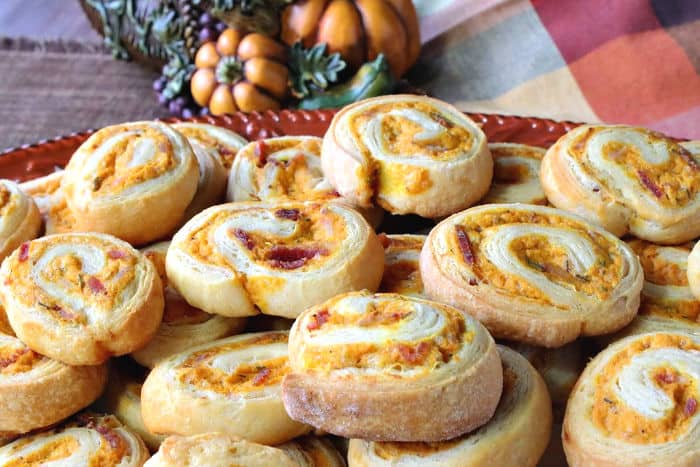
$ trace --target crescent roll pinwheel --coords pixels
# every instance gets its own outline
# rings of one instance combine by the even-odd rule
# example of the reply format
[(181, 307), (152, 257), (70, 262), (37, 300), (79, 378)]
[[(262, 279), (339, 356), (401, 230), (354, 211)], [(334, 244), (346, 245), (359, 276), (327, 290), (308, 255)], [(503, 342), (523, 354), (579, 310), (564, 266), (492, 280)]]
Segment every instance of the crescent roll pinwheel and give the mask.
[(232, 131), (222, 127), (208, 124), (193, 122), (172, 123), (172, 127), (182, 134), (190, 141), (198, 144), (206, 148), (216, 154), (227, 171), (232, 167), (236, 154), (241, 148), (247, 144), (246, 140), (238, 134)]
[(196, 192), (192, 200), (186, 210), (183, 219), (188, 220), (195, 215), (205, 209), (220, 202), (223, 198), (226, 189), (227, 179), (227, 171), (223, 165), (219, 156), (212, 150), (203, 146), (195, 140), (190, 142), (199, 167), (199, 178)]
[(67, 233), (75, 230), (75, 219), (73, 214), (68, 207), (63, 191), (60, 187), (64, 171), (60, 170), (49, 175), (24, 182), (19, 185), (23, 192), (31, 196), (38, 208), (44, 223), (44, 232), (46, 235), (58, 233)]
[(95, 400), (103, 390), (107, 379), (107, 366), (69, 366), (36, 353), (15, 337), (0, 333), (0, 432), (23, 433), (54, 424), (84, 408)]
[(332, 203), (288, 202), (275, 204), (255, 203), (232, 203), (209, 208), (190, 220), (174, 237), (166, 258), (167, 273), (170, 281), (190, 304), (207, 312), (230, 316), (246, 316), (261, 313), (294, 318), (304, 309), (340, 293), (366, 288), (375, 291), (380, 283), (384, 264), (382, 247), (377, 237), (362, 216), (345, 205)]
[(476, 124), (457, 109), (444, 102), (423, 96), (407, 95), (390, 95), (363, 100), (345, 107), (335, 115), (323, 139), (322, 154), (323, 173), (338, 192), (357, 206), (368, 207), (377, 204), (394, 214), (412, 213), (432, 218), (448, 215), (474, 204), (488, 191), (492, 178), (493, 164), (484, 133)]
[(169, 242), (161, 242), (142, 249), (143, 254), (152, 261), (164, 286), (165, 305), (162, 322), (155, 335), (145, 346), (135, 351), (130, 355), (141, 365), (151, 368), (159, 361), (170, 355), (180, 352), (197, 345), (202, 344), (240, 332), (246, 324), (245, 319), (220, 316), (206, 313), (188, 304), (184, 299), (168, 282), (165, 270), (165, 261)]
[(579, 379), (569, 400), (565, 417), (562, 438), (568, 463), (573, 467), (595, 465), (620, 466), (652, 465), (695, 466), (700, 462), (700, 414), (698, 410), (700, 371), (700, 337), (691, 334), (662, 332), (634, 335), (617, 341), (598, 354), (588, 365)]
[(0, 449), (0, 466), (89, 466), (112, 467), (141, 467), (149, 457), (149, 452), (139, 437), (127, 429), (112, 415), (81, 414), (72, 421), (59, 427), (27, 436), (16, 440)]
[(22, 191), (17, 184), (9, 180), (0, 179), (0, 261), (8, 255), (23, 242), (34, 238), (39, 235), (41, 228), (41, 217), (38, 209), (31, 196)]
[(75, 216), (77, 229), (111, 234), (134, 244), (144, 244), (158, 239), (172, 232), (183, 218), (185, 210), (195, 196), (199, 175), (198, 164), (192, 149), (185, 137), (166, 124), (159, 122), (133, 122), (103, 128), (88, 138), (73, 155), (65, 170), (61, 184), (68, 206)]
[(572, 214), (548, 207), (522, 204), (493, 204), (475, 207), (454, 215), (442, 222), (430, 232), (421, 253), (420, 268), (426, 294), (433, 299), (457, 307), (480, 319), (494, 336), (546, 347), (558, 347), (576, 339), (580, 335), (597, 335), (616, 331), (630, 322), (637, 313), (643, 280), (643, 273), (638, 259), (630, 247), (611, 234)]
[(147, 377), (141, 393), (142, 416), (146, 427), (154, 433), (189, 435), (219, 431), (264, 444), (278, 444), (310, 431), (311, 427), (291, 419), (285, 411), (281, 398), (280, 383), (289, 370), (287, 345), (288, 333), (283, 331), (246, 334), (216, 341), (196, 347), (170, 357), (160, 362)]
[(125, 242), (106, 234), (74, 233), (46, 236), (23, 244), (4, 261), (0, 270), (0, 296), (12, 327), (18, 337), (32, 349), (42, 354), (71, 365), (97, 365), (112, 356), (126, 354), (146, 344), (155, 333), (161, 321), (163, 310), (163, 289), (155, 268), (151, 262)]
[(290, 373), (285, 376), (282, 385), (284, 406), (291, 417), (333, 434), (370, 440), (399, 441), (441, 441), (461, 435), (486, 423), (493, 414), (501, 394), (503, 373), (494, 341), (483, 326), (467, 315), (449, 306), (394, 294), (374, 294), (364, 291), (340, 295), (307, 310), (298, 317), (290, 332), (289, 351)]
[(426, 236), (405, 234), (399, 235), (380, 235), (380, 239), (385, 249), (385, 270), (379, 290), (381, 292), (394, 293), (412, 296), (419, 298), (425, 298), (419, 267), (419, 258)]
[(487, 194), (480, 202), (481, 204), (490, 203), (521, 203), (543, 205), (547, 204), (547, 200), (539, 180), (540, 164), (546, 150), (538, 147), (514, 143), (489, 143), (489, 148), (494, 160), (494, 169), (493, 182)]
[(474, 431), (457, 438), (437, 443), (401, 443), (373, 442), (356, 439), (350, 441), (348, 456), (349, 467), (375, 467), (390, 466), (403, 467), (431, 465), (445, 467), (484, 467), (488, 466), (511, 467), (535, 467), (549, 441), (552, 422), (551, 405), (545, 384), (538, 372), (518, 353), (505, 347), (498, 346), (503, 366), (503, 393), (494, 415), (485, 425)]
[(660, 134), (641, 128), (623, 126), (583, 125), (572, 130), (562, 137), (548, 150), (541, 167), (541, 182), (548, 199), (556, 207), (576, 213), (620, 236), (629, 232), (639, 238), (662, 244), (678, 244), (700, 236), (700, 165), (686, 148)]

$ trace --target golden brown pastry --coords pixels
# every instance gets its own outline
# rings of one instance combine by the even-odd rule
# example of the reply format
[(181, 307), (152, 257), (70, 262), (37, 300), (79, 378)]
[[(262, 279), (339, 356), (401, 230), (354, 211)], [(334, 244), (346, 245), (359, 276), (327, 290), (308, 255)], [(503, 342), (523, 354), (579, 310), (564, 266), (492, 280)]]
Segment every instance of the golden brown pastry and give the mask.
[(0, 270), (0, 296), (12, 327), (18, 337), (32, 349), (52, 358), (71, 365), (94, 365), (102, 363), (111, 356), (129, 353), (145, 345), (155, 333), (161, 321), (163, 310), (163, 292), (160, 280), (153, 264), (127, 243), (109, 235), (89, 233), (73, 233), (52, 235), (24, 243), (4, 261)]
[(688, 281), (688, 268), (690, 248), (686, 245), (674, 246), (660, 246), (641, 240), (627, 242), (639, 257), (645, 276), (638, 315), (631, 324), (621, 331), (621, 335), (626, 335), (660, 331), (682, 331), (700, 334), (700, 302), (691, 292)]
[(4, 308), (0, 302), (0, 334), (4, 334), (14, 336), (14, 332), (11, 327)]
[(213, 125), (195, 122), (172, 123), (172, 127), (185, 136), (189, 141), (193, 141), (214, 152), (219, 157), (221, 162), (227, 171), (231, 169), (236, 155), (241, 148), (247, 144), (246, 140), (238, 134), (225, 128)]
[(634, 335), (615, 342), (600, 353), (590, 362), (575, 386), (567, 406), (562, 437), (568, 464), (574, 467), (595, 465), (620, 466), (652, 465), (657, 466), (696, 466), (700, 461), (700, 434), (698, 406), (700, 371), (700, 338), (691, 334), (662, 332)]
[(56, 423), (80, 410), (94, 401), (101, 394), (107, 379), (107, 370), (104, 365), (94, 366), (69, 366), (36, 353), (15, 337), (0, 333), (0, 432), (24, 433)]
[[(320, 157), (322, 138), (308, 136), (286, 136), (251, 142), (239, 151), (230, 173), (228, 185), (227, 200), (232, 202), (249, 201), (336, 201), (353, 204), (341, 197), (323, 176)], [(354, 206), (374, 227), (381, 222), (383, 212), (381, 208), (360, 208)]]
[(324, 174), (334, 188), (344, 197), (356, 205), (367, 207), (377, 204), (394, 214), (414, 213), (424, 217), (436, 218), (451, 214), (475, 203), (488, 191), (492, 179), (493, 163), (484, 134), (478, 126), (461, 112), (447, 103), (423, 96), (411, 95), (392, 95), (372, 98), (357, 102), (342, 109), (335, 115), (323, 140), (321, 161)]
[(698, 237), (700, 233), (700, 166), (687, 149), (660, 134), (641, 128), (624, 126), (582, 125), (570, 131), (548, 150), (541, 167), (541, 182), (548, 199), (556, 207), (576, 213), (620, 236), (629, 232), (639, 238), (662, 244), (679, 244)]
[(607, 232), (567, 212), (547, 207), (521, 204), (492, 204), (472, 208), (447, 218), (431, 231), (421, 253), (420, 268), (426, 294), (433, 299), (460, 308), (480, 320), (494, 336), (546, 347), (558, 347), (574, 340), (581, 335), (591, 336), (613, 332), (623, 327), (633, 319), (637, 312), (643, 279), (642, 269), (635, 254), (626, 244)]
[(494, 341), (482, 325), (467, 315), (454, 308), (425, 300), (392, 294), (374, 294), (364, 291), (340, 295), (307, 310), (298, 317), (290, 332), (289, 353), (291, 372), (285, 376), (282, 385), (284, 405), (292, 418), (338, 436), (387, 441), (441, 441), (461, 435), (486, 423), (494, 413), (502, 388), (502, 370)]
[(381, 292), (394, 293), (422, 298), (427, 298), (424, 293), (419, 267), (419, 260), (420, 252), (426, 238), (426, 235), (390, 235), (380, 234), (380, 239), (385, 249), (385, 270), (379, 290)]
[(143, 254), (152, 261), (158, 273), (164, 288), (165, 305), (162, 322), (155, 335), (145, 346), (135, 351), (130, 355), (141, 365), (152, 368), (161, 360), (169, 356), (186, 350), (192, 347), (235, 334), (243, 330), (246, 323), (244, 318), (232, 318), (209, 314), (191, 306), (184, 299), (168, 282), (165, 269), (165, 261), (169, 242), (161, 242), (142, 249)]
[(498, 346), (503, 366), (503, 393), (494, 415), (485, 425), (474, 431), (457, 438), (437, 443), (403, 443), (373, 442), (356, 439), (351, 440), (348, 455), (349, 467), (373, 467), (390, 466), (403, 467), (431, 465), (445, 467), (484, 467), (488, 466), (509, 467), (535, 467), (549, 442), (552, 423), (551, 403), (545, 383), (535, 369), (518, 353), (506, 347)]
[(308, 432), (311, 428), (290, 418), (285, 411), (281, 398), (280, 384), (283, 377), (289, 370), (287, 352), (288, 333), (283, 331), (240, 335), (198, 346), (170, 357), (160, 362), (147, 377), (142, 390), (142, 415), (146, 427), (154, 433), (188, 435), (217, 431), (265, 444), (278, 444)]
[(120, 424), (116, 417), (109, 415), (81, 414), (71, 421), (59, 427), (20, 438), (0, 449), (0, 466), (6, 467), (15, 466), (66, 466), (141, 467), (149, 457), (148, 450), (139, 437)]
[(539, 179), (541, 161), (545, 153), (545, 149), (529, 145), (513, 143), (489, 143), (489, 149), (494, 160), (494, 169), (493, 182), (486, 196), (481, 200), (481, 204), (492, 203), (522, 203), (544, 205), (548, 203)]
[(49, 175), (24, 182), (19, 185), (24, 192), (32, 197), (39, 210), (44, 223), (44, 232), (46, 235), (58, 233), (67, 233), (76, 230), (74, 216), (68, 207), (64, 194), (60, 187), (64, 171), (60, 170)]
[(237, 317), (261, 313), (293, 318), (303, 310), (339, 293), (366, 288), (374, 291), (379, 285), (383, 269), (383, 251), (377, 237), (364, 219), (355, 211), (342, 204), (305, 202), (271, 203), (232, 203), (213, 207), (197, 215), (176, 234), (168, 251), (166, 262), (168, 279), (190, 304), (207, 312)]
[(184, 215), (184, 221), (188, 220), (195, 215), (205, 209), (213, 205), (220, 203), (223, 198), (225, 193), (228, 175), (226, 170), (216, 152), (203, 146), (196, 141), (190, 140), (191, 145), (199, 167), (199, 178), (196, 193), (187, 208)]
[(15, 182), (8, 180), (0, 179), (0, 261), (7, 256), (23, 242), (30, 240), (38, 236), (41, 228), (41, 218), (38, 208), (30, 196), (23, 192)]
[(198, 164), (191, 147), (186, 138), (163, 122), (133, 122), (103, 128), (88, 138), (73, 155), (65, 170), (61, 184), (69, 209), (73, 212), (78, 230), (108, 233), (134, 244), (144, 244), (158, 239), (172, 232), (182, 220), (186, 209), (195, 195), (199, 176)]
[(696, 299), (700, 299), (700, 242), (697, 242), (692, 249), (687, 258), (687, 275), (688, 285), (692, 294), (693, 294)]

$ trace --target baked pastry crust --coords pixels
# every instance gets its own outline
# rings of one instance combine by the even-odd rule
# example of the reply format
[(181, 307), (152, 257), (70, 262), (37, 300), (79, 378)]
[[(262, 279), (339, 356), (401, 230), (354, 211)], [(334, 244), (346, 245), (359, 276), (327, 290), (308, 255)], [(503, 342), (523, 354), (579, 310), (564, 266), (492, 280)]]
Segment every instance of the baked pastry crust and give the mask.
[(184, 218), (185, 222), (195, 215), (205, 209), (213, 205), (220, 203), (223, 198), (226, 189), (228, 174), (217, 153), (213, 150), (203, 146), (195, 140), (189, 140), (199, 167), (199, 178), (195, 195), (185, 211)]
[(480, 428), (463, 436), (440, 443), (396, 443), (374, 442), (357, 439), (350, 440), (348, 456), (349, 467), (370, 467), (393, 466), (402, 467), (432, 465), (444, 467), (480, 467), (484, 466), (515, 467), (535, 467), (549, 442), (552, 423), (551, 404), (545, 383), (532, 365), (518, 353), (506, 347), (498, 346), (503, 368), (503, 393), (493, 418)]
[(427, 299), (424, 293), (422, 280), (420, 275), (419, 262), (420, 252), (426, 239), (426, 235), (398, 234), (388, 235), (380, 234), (380, 238), (385, 250), (385, 267), (379, 292), (393, 293)]
[(357, 212), (342, 204), (305, 202), (271, 203), (232, 203), (209, 208), (189, 221), (174, 237), (166, 258), (167, 275), (170, 281), (190, 304), (210, 313), (240, 317), (262, 313), (294, 318), (304, 309), (340, 293), (365, 288), (376, 291), (383, 271), (383, 253), (381, 244), (368, 224)]
[(340, 295), (307, 310), (298, 317), (290, 332), (289, 353), (291, 372), (285, 376), (282, 386), (284, 404), (290, 416), (324, 431), (345, 437), (390, 441), (441, 441), (461, 435), (486, 423), (494, 413), (502, 388), (502, 370), (494, 341), (483, 326), (467, 315), (451, 307), (425, 300), (392, 294), (374, 294), (364, 291)]
[(687, 275), (688, 285), (692, 294), (698, 299), (700, 299), (700, 246), (700, 242), (697, 242), (692, 249), (687, 259)]
[(0, 270), (0, 296), (5, 306), (10, 323), (17, 336), (31, 348), (49, 357), (71, 365), (98, 365), (112, 356), (129, 353), (146, 344), (158, 329), (163, 313), (163, 289), (154, 265), (127, 243), (109, 235), (89, 233), (72, 233), (47, 236), (25, 243), (4, 261)]
[(186, 138), (165, 123), (144, 121), (121, 124), (102, 128), (85, 141), (73, 155), (65, 170), (61, 184), (69, 209), (74, 213), (77, 230), (83, 231), (109, 233), (133, 244), (145, 244), (166, 236), (174, 230), (182, 220), (185, 210), (192, 200), (196, 192), (199, 175), (198, 165), (192, 149)]
[(320, 159), (322, 138), (308, 136), (284, 136), (251, 142), (240, 150), (230, 171), (227, 194), (227, 200), (232, 202), (249, 201), (262, 201), (266, 202), (287, 201), (345, 202), (362, 214), (372, 226), (378, 226), (383, 217), (383, 210), (377, 207), (365, 208), (355, 206), (348, 200), (341, 197), (323, 175)]
[(568, 463), (572, 466), (589, 466), (593, 465), (620, 466), (624, 465), (683, 466), (697, 465), (700, 460), (698, 397), (698, 369), (700, 365), (700, 337), (684, 333), (667, 333), (663, 332), (634, 335), (615, 342), (596, 356), (587, 366), (574, 388), (567, 407), (562, 438)]
[(105, 365), (93, 366), (69, 366), (41, 355), (30, 349), (17, 338), (9, 335), (0, 334), (0, 432), (23, 433), (54, 424), (71, 415), (93, 402), (101, 394), (107, 379), (107, 370)]
[(63, 170), (59, 170), (49, 175), (24, 182), (19, 185), (23, 192), (31, 196), (37, 206), (44, 224), (44, 234), (47, 235), (58, 233), (67, 233), (75, 230), (75, 219), (73, 214), (68, 207), (64, 194), (60, 187), (63, 176)]
[(480, 320), (494, 336), (546, 347), (558, 347), (574, 340), (580, 335), (591, 336), (613, 332), (627, 325), (636, 316), (643, 279), (642, 269), (634, 252), (615, 236), (575, 215), (549, 207), (520, 204), (496, 204), (475, 207), (447, 218), (431, 231), (421, 253), (420, 266), (426, 294), (433, 299), (460, 308)]
[(71, 421), (59, 427), (20, 438), (0, 449), (0, 465), (98, 465), (102, 467), (141, 467), (149, 456), (148, 450), (141, 439), (122, 425), (113, 415), (100, 415), (83, 413), (77, 416)]
[(142, 390), (142, 415), (146, 427), (154, 433), (188, 435), (219, 431), (264, 444), (278, 444), (310, 431), (311, 427), (290, 419), (282, 405), (280, 384), (283, 376), (288, 372), (287, 347), (288, 333), (283, 331), (240, 335), (202, 345), (163, 360), (149, 373)]
[(225, 128), (208, 124), (193, 122), (182, 122), (178, 123), (173, 123), (172, 127), (182, 134), (190, 141), (194, 141), (214, 152), (219, 158), (227, 172), (231, 169), (237, 153), (240, 149), (248, 143), (246, 139), (234, 132)]
[(165, 263), (166, 255), (170, 242), (161, 242), (140, 250), (154, 264), (164, 287), (163, 292), (165, 300), (165, 304), (162, 322), (153, 338), (143, 347), (135, 351), (131, 355), (134, 360), (145, 367), (152, 368), (161, 360), (169, 356), (186, 350), (192, 347), (209, 342), (241, 332), (246, 324), (246, 320), (242, 318), (233, 318), (209, 314), (191, 306), (185, 300), (168, 282), (165, 269)]
[(38, 208), (30, 196), (23, 192), (15, 182), (0, 178), (0, 261), (7, 256), (23, 242), (35, 238), (39, 235), (41, 228), (41, 218)]
[(546, 151), (542, 148), (518, 143), (489, 143), (488, 146), (494, 161), (494, 169), (493, 182), (487, 194), (480, 202), (481, 204), (492, 203), (521, 203), (543, 205), (547, 205), (547, 199), (540, 183), (539, 177), (541, 161)]
[(624, 126), (582, 125), (562, 136), (547, 152), (541, 165), (541, 182), (548, 199), (556, 207), (576, 213), (601, 226), (618, 236), (630, 233), (639, 238), (662, 244), (678, 244), (700, 236), (700, 166), (687, 149), (662, 135), (642, 128)]
[(409, 95), (390, 95), (363, 100), (345, 107), (335, 115), (323, 140), (321, 161), (324, 175), (341, 195), (356, 205), (367, 207), (377, 204), (394, 214), (414, 213), (424, 217), (435, 218), (445, 216), (466, 208), (478, 201), (489, 189), (493, 171), (493, 163), (483, 131), (459, 110), (444, 102), (423, 96)]

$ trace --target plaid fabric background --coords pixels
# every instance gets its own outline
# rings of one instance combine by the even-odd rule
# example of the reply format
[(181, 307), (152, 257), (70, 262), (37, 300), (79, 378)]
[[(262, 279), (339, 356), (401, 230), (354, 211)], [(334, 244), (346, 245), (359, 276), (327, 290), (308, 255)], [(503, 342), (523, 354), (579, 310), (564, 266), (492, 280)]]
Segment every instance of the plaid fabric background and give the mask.
[(421, 30), (424, 48), (419, 65), (412, 70), (411, 80), (438, 97), (453, 102), (464, 110), (526, 115), (577, 121), (633, 124), (653, 128), (674, 136), (700, 139), (700, 0), (415, 0), (421, 19)]

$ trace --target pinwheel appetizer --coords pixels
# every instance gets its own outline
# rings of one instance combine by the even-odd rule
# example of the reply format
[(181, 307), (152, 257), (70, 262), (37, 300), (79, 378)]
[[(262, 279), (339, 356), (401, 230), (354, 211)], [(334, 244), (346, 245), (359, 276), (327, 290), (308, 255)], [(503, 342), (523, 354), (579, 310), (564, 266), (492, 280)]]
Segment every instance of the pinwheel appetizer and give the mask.
[(192, 149), (186, 138), (169, 126), (160, 122), (132, 122), (103, 128), (87, 139), (73, 155), (65, 170), (61, 184), (69, 209), (74, 213), (77, 230), (107, 233), (134, 244), (144, 244), (158, 239), (172, 232), (182, 220), (186, 209), (195, 195), (199, 176), (198, 164)]
[(580, 335), (592, 336), (613, 332), (627, 325), (636, 316), (643, 279), (643, 273), (639, 261), (631, 248), (608, 232), (566, 212), (542, 206), (518, 204), (493, 204), (473, 208), (447, 218), (431, 231), (421, 253), (420, 268), (426, 294), (433, 299), (460, 308), (480, 320), (494, 336), (546, 347), (558, 347), (574, 340)]
[(205, 209), (211, 206), (219, 203), (223, 199), (226, 188), (227, 180), (227, 171), (221, 162), (220, 158), (214, 151), (203, 146), (196, 141), (190, 141), (193, 151), (198, 163), (199, 169), (199, 178), (196, 193), (187, 208), (184, 215), (184, 221), (188, 220), (195, 215)]
[(186, 350), (192, 347), (235, 334), (243, 330), (246, 320), (242, 318), (232, 318), (206, 313), (189, 305), (179, 293), (168, 284), (165, 268), (165, 261), (169, 242), (160, 242), (142, 250), (143, 254), (154, 264), (164, 287), (165, 304), (162, 322), (155, 335), (145, 346), (135, 351), (130, 355), (141, 365), (152, 368), (161, 360), (169, 356)]
[(375, 291), (380, 283), (384, 264), (382, 246), (367, 222), (355, 211), (342, 204), (288, 202), (275, 204), (255, 203), (233, 203), (212, 207), (194, 217), (174, 237), (166, 258), (167, 274), (170, 281), (190, 304), (207, 312), (236, 317), (253, 315), (259, 313), (295, 318), (302, 310), (340, 293), (366, 288)]
[(22, 191), (31, 196), (38, 208), (44, 223), (44, 232), (46, 235), (58, 233), (67, 233), (75, 230), (75, 219), (67, 204), (64, 194), (60, 187), (63, 176), (63, 170), (59, 170), (49, 175), (24, 182), (19, 185)]
[(494, 161), (494, 167), (493, 182), (486, 196), (481, 200), (481, 204), (490, 203), (521, 203), (543, 205), (547, 204), (547, 200), (539, 180), (540, 165), (545, 152), (543, 148), (514, 143), (490, 143), (488, 146)]
[(0, 270), (0, 296), (11, 325), (17, 336), (33, 350), (49, 357), (71, 365), (97, 365), (112, 356), (126, 354), (143, 346), (152, 338), (161, 322), (164, 304), (162, 286), (154, 265), (126, 242), (105, 234), (74, 233), (46, 236), (23, 244), (4, 261)]
[(104, 365), (94, 366), (69, 366), (36, 353), (15, 337), (0, 333), (0, 432), (23, 433), (54, 424), (75, 413), (93, 402), (103, 390), (107, 379), (107, 370)]
[(0, 466), (48, 465), (118, 467), (141, 467), (149, 457), (149, 452), (139, 437), (121, 425), (117, 418), (111, 415), (100, 416), (91, 414), (81, 414), (72, 421), (59, 427), (18, 439), (0, 449)]
[(344, 108), (335, 115), (323, 139), (322, 154), (323, 173), (340, 195), (362, 208), (377, 204), (394, 214), (414, 213), (424, 217), (435, 218), (451, 214), (474, 204), (488, 191), (492, 179), (493, 163), (484, 134), (478, 126), (461, 112), (447, 103), (423, 96), (407, 95), (390, 95), (359, 101)]
[(426, 237), (422, 235), (385, 235), (381, 234), (380, 239), (385, 249), (385, 269), (379, 291), (384, 292), (412, 296), (419, 298), (425, 298), (419, 267), (419, 256)]
[(494, 413), (502, 388), (502, 370), (494, 341), (483, 326), (467, 315), (449, 306), (394, 294), (371, 294), (365, 291), (340, 295), (301, 314), (291, 328), (289, 345), (290, 373), (285, 376), (282, 385), (284, 406), (292, 418), (333, 434), (370, 440), (399, 441), (440, 441), (453, 438), (483, 425)]
[(548, 150), (541, 167), (541, 182), (548, 199), (556, 207), (576, 213), (620, 236), (629, 232), (639, 238), (662, 244), (676, 244), (692, 240), (700, 235), (700, 166), (689, 150), (660, 134), (641, 128), (622, 126), (584, 125), (572, 130), (562, 137)]
[(506, 347), (498, 346), (503, 366), (503, 393), (494, 415), (485, 425), (474, 431), (457, 438), (438, 443), (401, 443), (373, 442), (356, 439), (350, 441), (348, 456), (349, 467), (416, 466), (432, 465), (444, 467), (484, 467), (488, 466), (511, 467), (535, 467), (549, 442), (552, 423), (551, 405), (545, 384), (536, 370), (518, 353)]
[(647, 465), (662, 466), (696, 466), (700, 460), (700, 434), (698, 406), (700, 371), (700, 337), (682, 333), (648, 333), (628, 337), (614, 343), (596, 356), (588, 365), (575, 386), (568, 404), (564, 421), (563, 442), (568, 464), (574, 467), (596, 465), (619, 466)]
[(38, 208), (30, 196), (22, 191), (17, 184), (9, 180), (0, 179), (0, 261), (7, 256), (23, 242), (37, 237), (41, 229), (41, 218)]
[(241, 148), (247, 144), (247, 140), (231, 130), (217, 126), (208, 124), (193, 122), (172, 123), (172, 127), (182, 134), (191, 142), (197, 143), (213, 152), (217, 155), (226, 170), (230, 170), (233, 164), (236, 154)]
[(160, 362), (147, 377), (142, 390), (142, 415), (146, 428), (155, 433), (189, 435), (211, 432), (223, 432), (255, 442), (266, 444), (278, 444), (310, 431), (311, 427), (291, 419), (287, 414), (282, 403), (280, 384), (283, 377), (289, 371), (287, 353), (288, 333), (283, 331), (247, 334), (220, 340), (190, 349)]

